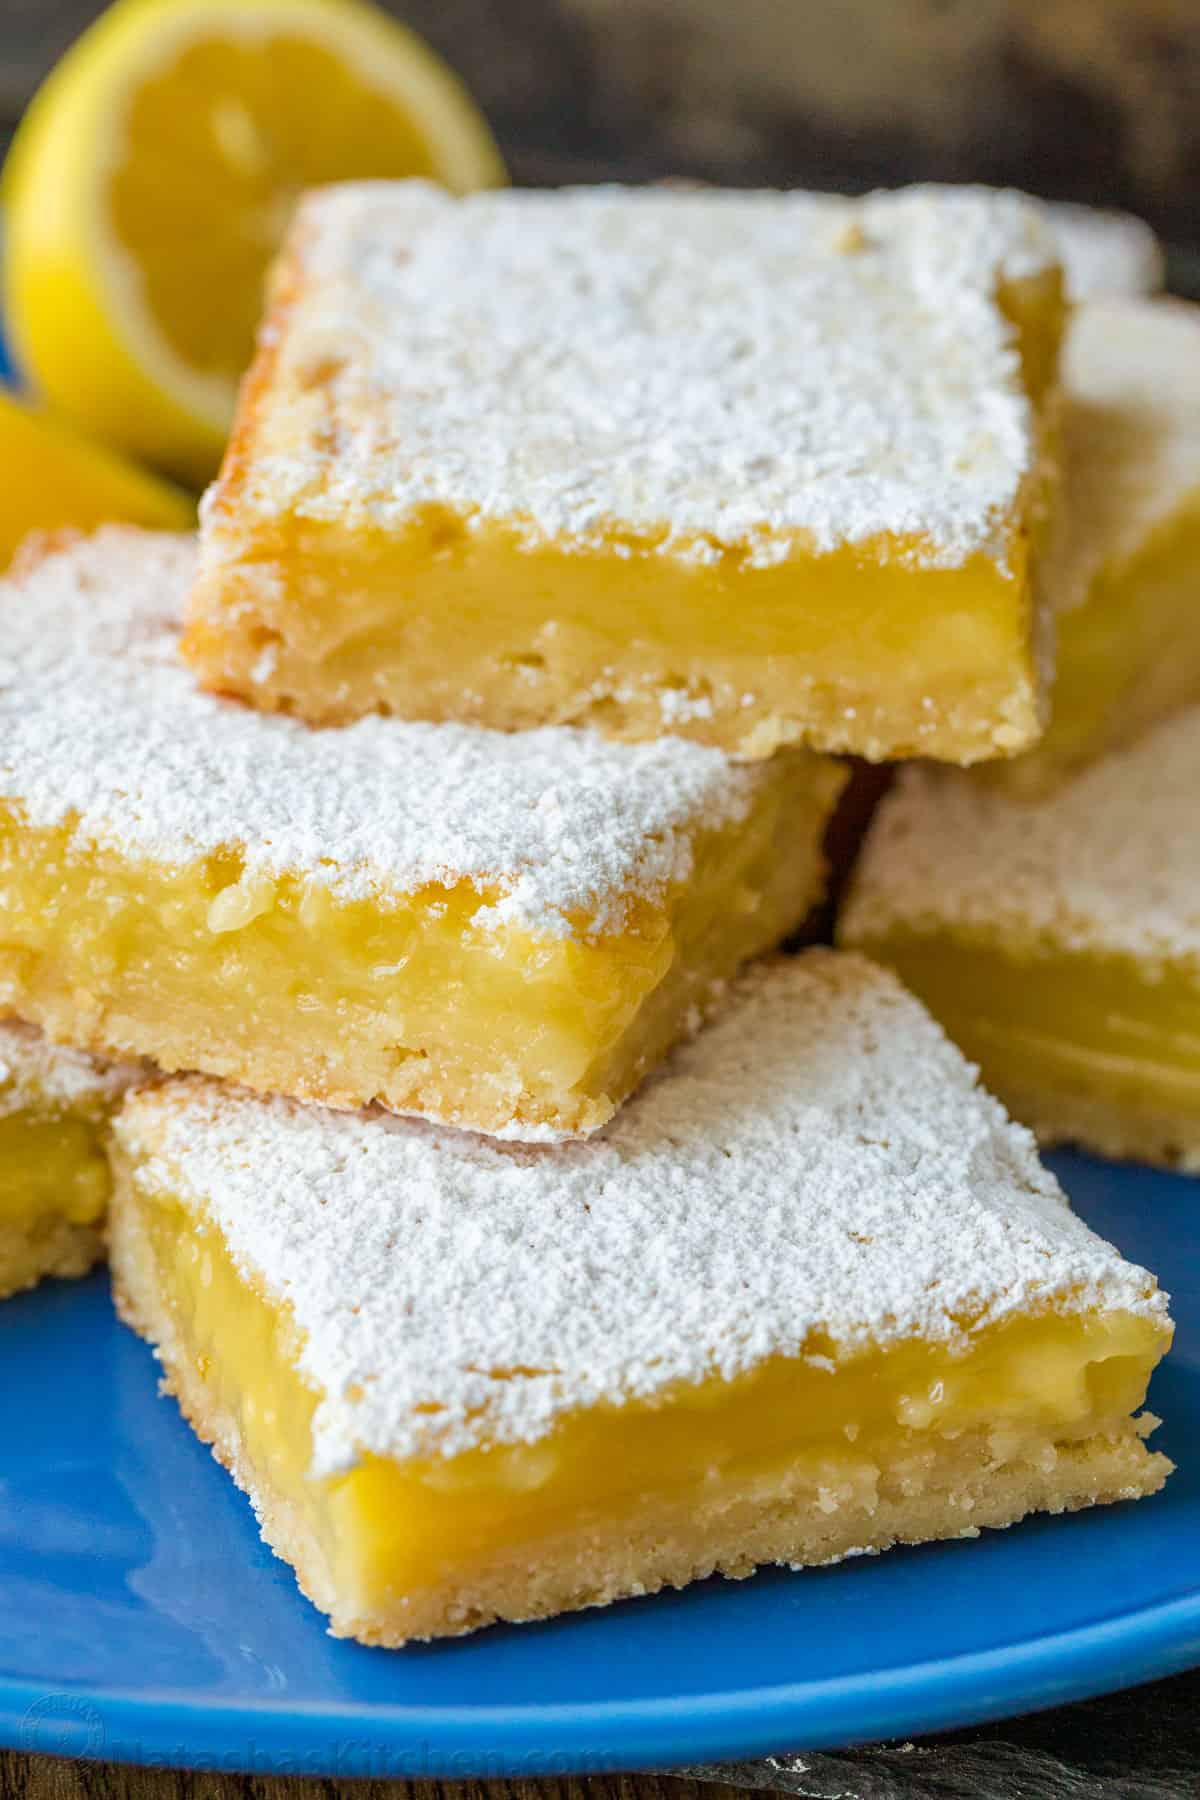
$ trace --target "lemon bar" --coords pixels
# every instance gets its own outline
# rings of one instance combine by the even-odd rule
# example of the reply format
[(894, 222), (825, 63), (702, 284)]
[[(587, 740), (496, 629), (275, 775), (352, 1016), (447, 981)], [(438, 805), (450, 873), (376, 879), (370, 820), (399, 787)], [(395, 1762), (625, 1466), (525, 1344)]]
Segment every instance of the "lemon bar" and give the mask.
[(962, 763), (1016, 751), (1035, 740), (1041, 721), (1036, 636), (1039, 524), (1051, 479), (1042, 428), (1064, 307), (1053, 239), (1036, 204), (987, 190), (909, 189), (853, 201), (817, 195), (672, 188), (451, 195), (415, 182), (333, 186), (306, 199), (273, 281), (268, 313), (221, 475), (207, 502), (184, 650), (206, 685), (322, 723), (377, 712), (506, 728), (588, 723), (623, 741), (678, 734), (754, 759), (792, 742), (876, 759), (917, 752)]
[(1068, 293), (1075, 302), (1104, 297), (1132, 297), (1157, 293), (1164, 285), (1166, 270), (1162, 247), (1153, 229), (1142, 219), (1129, 213), (1066, 202), (1047, 203), (1048, 220), (1056, 240)]
[(1195, 828), (1197, 784), (1200, 780), (1200, 709), (1192, 708), (1157, 727), (1134, 747), (1112, 754), (1039, 802), (1021, 802), (989, 783), (922, 768), (905, 769), (875, 817), (839, 929), (841, 939), (892, 965), (942, 1022), (1009, 1107), (1047, 1142), (1072, 1140), (1106, 1154), (1200, 1170), (1200, 861)]
[(81, 1276), (103, 1253), (102, 1227), (111, 1182), (103, 1139), (108, 1115), (140, 1072), (134, 1066), (104, 1063), (74, 1050), (49, 1044), (33, 1028), (14, 1022), (0, 1022), (0, 1299), (35, 1284), (42, 1276)]
[(1051, 722), (1038, 747), (988, 772), (1020, 793), (1041, 793), (1098, 753), (1132, 739), (1160, 716), (1200, 698), (1200, 627), (1195, 600), (1200, 589), (1200, 309), (1183, 301), (1136, 299), (1095, 301), (1079, 309), (1067, 334), (1063, 362), (1063, 497), (1056, 549), (1049, 562), (1057, 641)]
[(178, 657), (178, 620), (196, 558), (193, 539), (115, 528), (35, 557), (0, 592), (0, 1004), (61, 1040), (344, 1107), (379, 1103), (483, 1130), (531, 1138), (583, 1134), (600, 1124), (681, 1033), (694, 1027), (742, 958), (772, 946), (802, 920), (823, 887), (822, 833), (845, 773), (803, 750), (756, 768), (680, 739), (627, 747), (569, 727), (515, 735), (374, 718), (323, 733), (201, 692)]
[(121, 1313), (154, 1344), (183, 1412), (252, 1499), (265, 1535), (339, 1633), (386, 1645), (551, 1614), (769, 1562), (822, 1564), (907, 1541), (977, 1536), (980, 1527), (1155, 1491), (1171, 1466), (1142, 1442), (1151, 1421), (1136, 1416), (1171, 1329), (1153, 1278), (1092, 1235), (959, 1053), (891, 976), (856, 957), (816, 951), (749, 970), (721, 1017), (589, 1143), (537, 1150), (441, 1131), (419, 1122), (332, 1114), (188, 1080), (132, 1097), (118, 1121), (111, 1259)]

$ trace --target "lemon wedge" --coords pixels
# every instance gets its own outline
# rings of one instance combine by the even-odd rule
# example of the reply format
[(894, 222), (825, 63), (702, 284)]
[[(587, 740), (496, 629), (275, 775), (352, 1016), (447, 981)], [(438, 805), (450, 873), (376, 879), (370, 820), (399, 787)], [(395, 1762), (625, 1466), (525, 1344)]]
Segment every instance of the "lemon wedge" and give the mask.
[(504, 181), (504, 170), (488, 128), (455, 77), (417, 37), (363, 0), (117, 0), (70, 49), (39, 91), (17, 134), (4, 172), (6, 317), (19, 363), (51, 404), (90, 435), (196, 485), (211, 476), (224, 445), (239, 376), (249, 360), (265, 274), (302, 188), (344, 178), (427, 176), (459, 192)]
[(187, 494), (115, 453), (83, 439), (59, 421), (0, 392), (0, 571), (6, 566), (19, 543), (30, 531), (69, 528), (86, 530), (111, 520), (160, 529), (185, 529), (195, 523), (195, 506)]

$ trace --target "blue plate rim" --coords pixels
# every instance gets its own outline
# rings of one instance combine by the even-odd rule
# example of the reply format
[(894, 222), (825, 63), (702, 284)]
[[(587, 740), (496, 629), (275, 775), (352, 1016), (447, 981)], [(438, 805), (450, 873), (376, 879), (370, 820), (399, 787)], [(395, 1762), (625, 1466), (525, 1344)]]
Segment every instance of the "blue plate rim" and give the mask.
[[(93, 1760), (250, 1772), (457, 1778), (626, 1771), (809, 1749), (833, 1748), (960, 1728), (1087, 1698), (1200, 1666), (1200, 1591), (1066, 1631), (960, 1656), (830, 1679), (648, 1700), (521, 1706), (296, 1705), (287, 1701), (201, 1703), (163, 1693), (152, 1698), (65, 1683), (53, 1697), (83, 1728), (69, 1752)], [(17, 1750), (45, 1747), (30, 1739), (29, 1716), (48, 1700), (46, 1688), (0, 1679), (0, 1744)], [(532, 1732), (555, 1734), (531, 1748)]]

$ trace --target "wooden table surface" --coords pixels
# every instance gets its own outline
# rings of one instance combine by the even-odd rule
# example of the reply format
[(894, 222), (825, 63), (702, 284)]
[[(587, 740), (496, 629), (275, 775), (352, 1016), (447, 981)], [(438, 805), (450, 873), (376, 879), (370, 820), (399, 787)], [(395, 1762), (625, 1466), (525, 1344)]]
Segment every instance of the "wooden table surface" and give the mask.
[(332, 1800), (335, 1795), (346, 1795), (348, 1800), (498, 1800), (729, 1800), (729, 1788), (716, 1784), (659, 1776), (597, 1777), (583, 1780), (529, 1781), (448, 1784), (367, 1781), (341, 1784), (318, 1780), (190, 1774), (0, 1755), (0, 1800)]
[(914, 1743), (884, 1745), (695, 1771), (695, 1778), (671, 1775), (610, 1776), (573, 1780), (445, 1784), (374, 1781), (350, 1782), (146, 1769), (102, 1763), (74, 1763), (50, 1756), (0, 1752), (0, 1800), (338, 1800), (545, 1800), (730, 1800), (730, 1782), (745, 1790), (778, 1789), (804, 1800), (1200, 1800), (1200, 1676), (1198, 1671), (1120, 1694)]

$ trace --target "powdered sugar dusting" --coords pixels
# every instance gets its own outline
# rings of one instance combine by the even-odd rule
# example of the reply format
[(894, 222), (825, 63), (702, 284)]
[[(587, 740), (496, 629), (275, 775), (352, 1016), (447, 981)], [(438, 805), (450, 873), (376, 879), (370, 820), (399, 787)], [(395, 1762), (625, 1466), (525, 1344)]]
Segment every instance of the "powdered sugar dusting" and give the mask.
[(1057, 242), (1069, 294), (1078, 301), (1102, 297), (1129, 297), (1156, 292), (1163, 284), (1165, 273), (1163, 251), (1150, 225), (1128, 213), (1060, 202), (1046, 205), (1047, 218)]
[(1200, 519), (1200, 308), (1176, 300), (1099, 300), (1078, 310), (1067, 335), (1063, 358), (1065, 495), (1050, 591), (1060, 609), (1082, 601), (1096, 576), (1142, 551), (1153, 534), (1181, 508), (1190, 507)]
[(145, 1077), (144, 1065), (104, 1061), (67, 1047), (51, 1044), (34, 1028), (15, 1021), (0, 1022), (0, 1118), (28, 1109), (101, 1111), (113, 1106), (131, 1084)]
[(244, 857), (243, 883), (293, 872), (345, 899), (393, 899), (429, 884), (473, 884), (487, 904), (479, 923), (517, 923), (553, 933), (597, 932), (620, 926), (630, 898), (652, 896), (689, 875), (697, 833), (742, 819), (776, 773), (767, 765), (738, 767), (716, 750), (669, 738), (627, 747), (566, 726), (505, 735), (480, 728), (370, 718), (343, 729), (315, 732), (288, 718), (264, 715), (200, 691), (177, 655), (178, 618), (196, 558), (192, 539), (109, 528), (43, 559), (0, 588), (8, 676), (0, 686), (0, 797), (15, 803), (33, 827), (70, 825), (75, 845), (108, 845), (131, 859), (179, 867), (233, 845)]
[(920, 187), (853, 200), (803, 193), (604, 188), (450, 196), (425, 182), (335, 185), (304, 201), (285, 260), (284, 311), (268, 317), (264, 341), (278, 358), (269, 396), (256, 395), (247, 463), (237, 462), (238, 509), (206, 513), (205, 548), (257, 518), (292, 511), (311, 518), (397, 526), (432, 505), (474, 524), (504, 522), (529, 547), (548, 541), (613, 549), (616, 530), (654, 550), (712, 561), (730, 549), (752, 566), (894, 534), (915, 561), (947, 567), (981, 551), (1004, 563), (1014, 507), (1034, 460), (1034, 435), (1012, 330), (996, 302), (997, 286), (1052, 265), (1056, 252), (1039, 207), (1012, 193)]
[(239, 1266), (291, 1307), (304, 1339), (300, 1368), (322, 1393), (315, 1420), (315, 1470), (343, 1469), (365, 1451), (396, 1457), (454, 1454), (484, 1442), (538, 1440), (566, 1411), (660, 1393), (676, 1382), (734, 1375), (777, 1353), (835, 1355), (916, 1336), (962, 1349), (970, 1331), (1032, 1309), (1111, 1306), (1162, 1315), (1153, 1280), (1088, 1231), (1038, 1160), (1031, 1136), (975, 1085), (972, 1068), (894, 978), (855, 956), (817, 951), (752, 969), (734, 984), (727, 1009), (590, 1142), (546, 1150), (519, 1149), (410, 1122), (324, 1113), (192, 1081), (131, 1100), (117, 1128), (145, 1189), (177, 1195), (215, 1222)]
[(1200, 854), (1195, 831), (1197, 777), (1200, 770), (1200, 709), (1192, 709), (1162, 724), (1131, 748), (1114, 753), (1038, 803), (1012, 800), (996, 785), (928, 767), (906, 767), (875, 817), (840, 928), (845, 942), (866, 942), (897, 928), (966, 931), (986, 941), (1027, 945), (1039, 939), (1067, 950), (1112, 952), (1153, 959), (1200, 959)]

